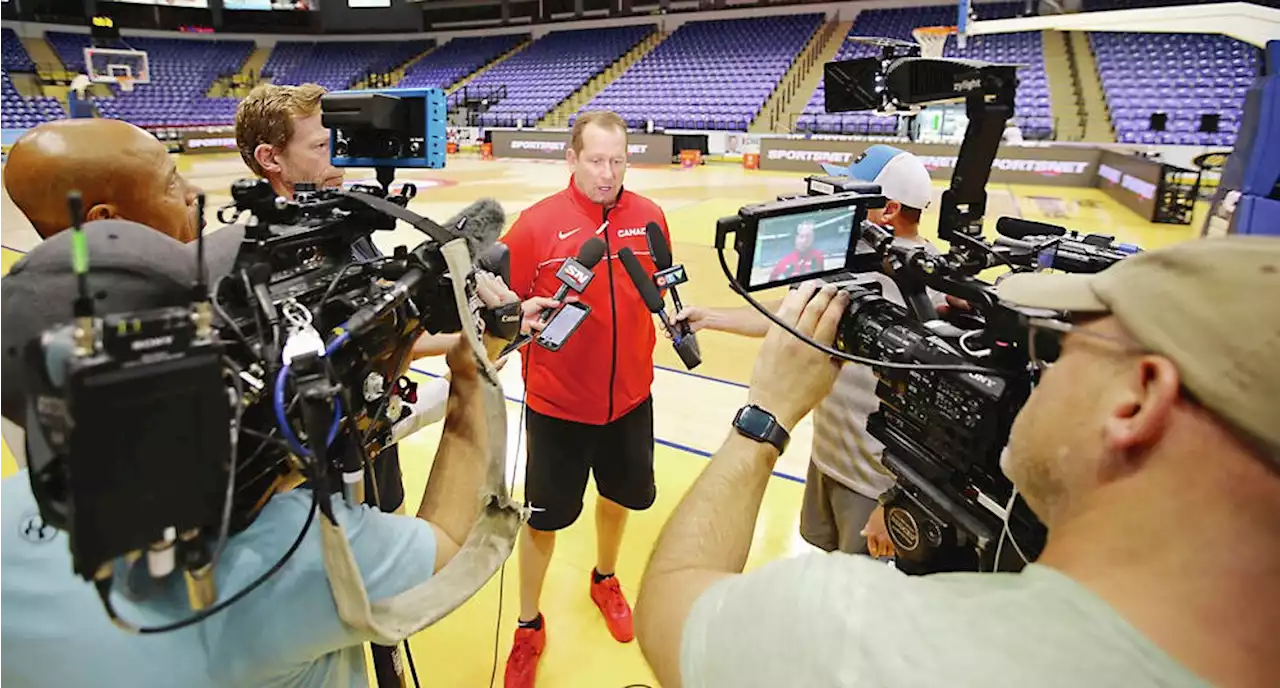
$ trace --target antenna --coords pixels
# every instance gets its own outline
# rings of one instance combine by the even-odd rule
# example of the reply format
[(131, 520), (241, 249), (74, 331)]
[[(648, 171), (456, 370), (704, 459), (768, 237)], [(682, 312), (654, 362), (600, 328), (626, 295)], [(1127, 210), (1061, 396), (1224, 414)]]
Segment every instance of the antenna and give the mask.
[(73, 234), (71, 238), (72, 267), (77, 279), (77, 296), (73, 306), (75, 318), (92, 318), (94, 314), (94, 304), (89, 290), (87, 278), (89, 267), (87, 239), (83, 231), (82, 224), (84, 215), (82, 194), (77, 190), (71, 190), (67, 196), (67, 205)]
[(207, 266), (205, 259), (205, 194), (202, 192), (197, 195), (196, 202), (197, 257), (196, 276), (196, 282), (193, 288), (192, 300), (198, 302), (208, 300)]

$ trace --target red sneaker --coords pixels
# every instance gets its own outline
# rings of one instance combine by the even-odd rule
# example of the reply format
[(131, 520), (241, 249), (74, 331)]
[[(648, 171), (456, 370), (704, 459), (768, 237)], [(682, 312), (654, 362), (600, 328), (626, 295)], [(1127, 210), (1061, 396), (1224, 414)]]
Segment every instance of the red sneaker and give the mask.
[(611, 576), (596, 584), (593, 576), (590, 591), (591, 597), (602, 613), (611, 634), (618, 642), (625, 643), (630, 642), (634, 636), (633, 629), (632, 610), (622, 591), (616, 576)]
[(542, 628), (536, 629), (518, 627), (505, 669), (504, 688), (534, 688), (538, 662), (546, 644), (546, 620), (543, 616)]

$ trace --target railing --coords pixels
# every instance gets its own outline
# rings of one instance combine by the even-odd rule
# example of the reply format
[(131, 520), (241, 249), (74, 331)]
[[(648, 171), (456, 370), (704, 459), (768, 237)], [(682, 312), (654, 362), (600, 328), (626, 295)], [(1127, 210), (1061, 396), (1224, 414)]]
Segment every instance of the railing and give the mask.
[(784, 107), (790, 103), (807, 78), (835, 28), (836, 23), (825, 22), (820, 29), (814, 34), (797, 59), (797, 63), (801, 68), (797, 70), (793, 67), (774, 91), (774, 97), (767, 113), (770, 131), (777, 131), (777, 124), (785, 113)]

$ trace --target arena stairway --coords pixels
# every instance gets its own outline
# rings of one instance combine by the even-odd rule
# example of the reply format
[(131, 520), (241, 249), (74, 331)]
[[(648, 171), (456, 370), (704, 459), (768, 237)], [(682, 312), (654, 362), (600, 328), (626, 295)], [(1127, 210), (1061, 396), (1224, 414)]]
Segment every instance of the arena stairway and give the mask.
[(1080, 81), (1078, 75), (1078, 64), (1073, 58), (1066, 32), (1047, 30), (1042, 33), (1043, 51), (1052, 112), (1057, 128), (1057, 139), (1061, 141), (1083, 141), (1085, 112), (1080, 92)]
[(1079, 88), (1084, 111), (1083, 141), (1098, 143), (1114, 143), (1116, 139), (1100, 78), (1096, 61), (1086, 32), (1066, 32), (1066, 36), (1071, 45), (1071, 58), (1076, 62), (1079, 81)]
[[(848, 34), (853, 22), (825, 23), (814, 39), (797, 58), (793, 66), (764, 107), (760, 115), (748, 130), (753, 133), (791, 133), (796, 118), (804, 109), (823, 77), (825, 63), (833, 60)], [(813, 53), (813, 60), (805, 60), (807, 53)]]
[(538, 123), (538, 127), (550, 127), (554, 128), (567, 127), (569, 118), (575, 114), (597, 94), (665, 40), (669, 33), (655, 32), (647, 37), (598, 75), (592, 78), (589, 82), (558, 105)]
[(451, 94), (465, 86), (488, 71), (524, 50), (533, 43), (532, 38), (521, 43), (509, 51), (501, 55), (454, 84), (447, 89), (447, 93)]
[[(379, 75), (390, 85), (394, 85), (404, 78), (406, 71), (414, 64), (440, 47), (440, 45), (435, 45), (411, 57), (407, 60), (393, 69), (383, 74)], [(354, 90), (364, 89), (374, 87), (370, 85), (370, 78), (357, 80), (350, 88)]]
[(242, 98), (248, 95), (249, 91), (262, 80), (261, 74), (262, 69), (270, 55), (271, 47), (255, 45), (248, 57), (235, 74), (225, 77), (220, 77), (215, 80), (206, 94), (209, 98), (232, 97)]

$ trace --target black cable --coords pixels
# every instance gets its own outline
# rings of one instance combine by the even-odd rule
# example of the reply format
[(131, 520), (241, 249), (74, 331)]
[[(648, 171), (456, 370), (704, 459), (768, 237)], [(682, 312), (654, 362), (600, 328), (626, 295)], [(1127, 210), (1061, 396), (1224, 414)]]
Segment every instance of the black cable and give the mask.
[(211, 295), (211, 305), (218, 317), (230, 327), (246, 350), (260, 360), (261, 358), (260, 352), (255, 350), (249, 343), (247, 337), (238, 325), (227, 313), (221, 303), (220, 298), (220, 291), (225, 280), (230, 277), (230, 273), (222, 275), (215, 283)]
[[(493, 651), (493, 660), (489, 687), (493, 688), (499, 656), (499, 650), (502, 614), (505, 588), (505, 571), (508, 560), (504, 560), (500, 569), (498, 595), (498, 604)], [(527, 401), (527, 386), (524, 387), (520, 404), (520, 415), (516, 436), (517, 450), (524, 431), (524, 424)], [(527, 381), (529, 361), (531, 357), (531, 353), (522, 357), (522, 379)], [(514, 485), (517, 463), (513, 460), (508, 485)]]
[(227, 483), (218, 541), (211, 559), (210, 571), (215, 572), (228, 539), (238, 462), (239, 435), (243, 429), (242, 424), (244, 408), (244, 386), (240, 376), (241, 370), (231, 358), (223, 357), (224, 365), (230, 368), (235, 392), (234, 404), (235, 410), (235, 417), (231, 439), (231, 447)]
[(407, 662), (409, 666), (411, 675), (414, 681), (414, 686), (420, 688), (420, 684), (412, 654), (409, 645), (409, 640), (407, 637), (403, 642), (404, 644)]
[(805, 343), (835, 358), (874, 367), (911, 370), (960, 372), (976, 373), (1001, 377), (1017, 376), (1019, 372), (978, 366), (957, 364), (925, 364), (890, 362), (848, 354), (822, 344), (799, 332), (791, 326), (783, 322), (775, 315), (749, 295), (737, 282), (728, 268), (724, 255), (724, 251), (721, 247), (717, 252), (721, 267), (733, 290), (745, 299), (747, 303), (769, 320)]
[(312, 524), (319, 505), (319, 492), (314, 490), (312, 505), (302, 529), (288, 551), (267, 571), (250, 584), (225, 600), (184, 620), (161, 626), (149, 627), (137, 627), (119, 617), (110, 600), (112, 578), (95, 580), (95, 586), (111, 621), (122, 630), (137, 634), (156, 634), (174, 631), (196, 624), (223, 610), (242, 599), (280, 570), (292, 557), (302, 543)]

